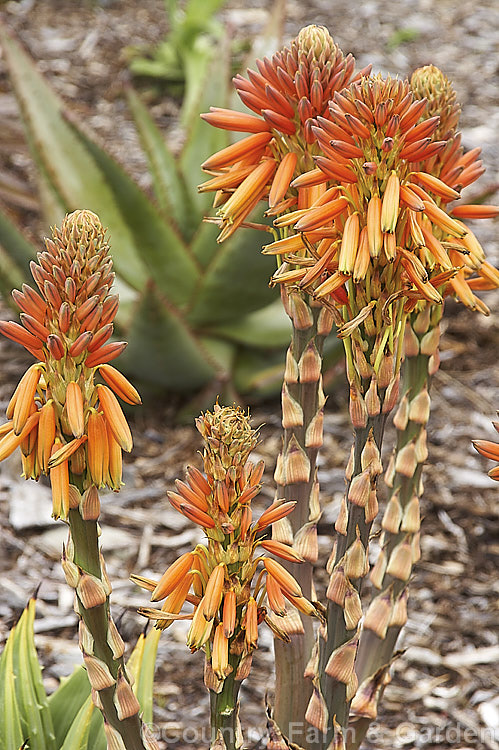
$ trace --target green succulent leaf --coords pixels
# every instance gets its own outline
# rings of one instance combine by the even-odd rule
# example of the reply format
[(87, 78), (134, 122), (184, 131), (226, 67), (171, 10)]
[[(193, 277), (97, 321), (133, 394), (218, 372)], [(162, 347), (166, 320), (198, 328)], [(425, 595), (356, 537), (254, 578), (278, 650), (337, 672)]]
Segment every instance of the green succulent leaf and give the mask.
[(197, 224), (193, 219), (194, 211), (185, 181), (179, 170), (178, 163), (173, 154), (167, 145), (164, 136), (158, 128), (141, 99), (134, 90), (130, 89), (127, 94), (129, 107), (134, 119), (143, 149), (146, 155), (153, 180), (154, 193), (159, 207), (164, 216), (170, 216), (172, 221), (177, 225), (184, 240), (188, 242)]
[[(191, 199), (197, 211), (196, 224), (200, 222), (203, 216), (209, 214), (213, 198), (211, 194), (197, 192), (197, 185), (204, 181), (206, 177), (199, 166), (213, 153), (229, 145), (229, 136), (228, 131), (213, 127), (201, 119), (198, 113), (206, 112), (214, 102), (221, 107), (227, 106), (229, 95), (230, 66), (227, 53), (222, 48), (207, 68), (203, 86), (201, 90), (201, 96), (197, 104), (197, 111), (192, 117), (190, 122), (186, 123), (187, 137), (179, 159), (180, 170), (187, 185), (191, 187), (192, 192)], [(222, 84), (226, 81), (227, 85)]]
[(42, 724), (46, 750), (55, 749), (55, 734), (47, 697), (42, 678), (42, 672), (35, 647), (34, 638), (34, 626), (36, 602), (35, 599), (31, 599), (28, 604), (27, 610), (27, 616), (23, 626), (24, 646), (24, 650), (26, 657), (26, 665), (30, 670), (22, 672), (23, 678), (29, 675), (29, 680), (33, 686), (36, 699), (36, 706), (40, 716)]
[(291, 324), (279, 299), (269, 305), (245, 316), (213, 327), (210, 331), (213, 335), (225, 337), (233, 342), (258, 349), (263, 348), (283, 348), (289, 344), (291, 333)]
[[(64, 743), (60, 746), (60, 750), (87, 750), (90, 746), (88, 745), (91, 722), (94, 712), (94, 705), (90, 696), (89, 696), (82, 705), (70, 727), (65, 737)], [(94, 750), (93, 744), (91, 749)]]
[(275, 259), (269, 256), (261, 256), (260, 249), (265, 235), (260, 230), (242, 229), (225, 242), (215, 246), (215, 251), (197, 287), (193, 305), (188, 313), (188, 319), (192, 324), (207, 326), (232, 320), (269, 304), (277, 298), (277, 291), (269, 288), (268, 281), (275, 268)]
[(245, 348), (240, 351), (236, 360), (234, 368), (234, 384), (239, 393), (244, 394), (251, 392), (255, 393), (261, 398), (275, 396), (282, 386), (284, 367), (282, 350), (264, 353), (260, 350)]
[(82, 666), (78, 666), (69, 677), (61, 679), (60, 685), (48, 699), (48, 703), (56, 736), (56, 747), (61, 747), (76, 717), (90, 695), (91, 689), (86, 670)]
[(23, 733), (30, 743), (30, 750), (56, 750), (54, 731), (46, 694), (41, 677), (41, 673), (34, 642), (34, 630), (35, 600), (31, 599), (27, 607), (23, 612), (15, 628), (13, 655), (13, 670), (15, 677), (15, 690)]
[[(37, 250), (36, 246), (29, 242), (18, 228), (9, 218), (6, 214), (0, 211), (0, 248), (9, 256), (12, 266), (17, 272), (22, 275), (23, 280), (29, 273), (30, 261), (36, 258), (36, 254)], [(0, 275), (4, 274), (4, 264), (2, 261)]]
[(19, 288), (25, 280), (26, 276), (15, 263), (1, 244), (0, 245), (0, 294), (8, 304), (10, 301), (10, 294), (13, 288)]
[[(139, 254), (139, 249), (132, 231), (125, 220), (112, 189), (99, 167), (89, 155), (88, 150), (63, 116), (64, 105), (36, 68), (30, 58), (22, 49), (4, 30), (0, 28), (0, 36), (4, 57), (21, 110), (33, 155), (66, 210), (72, 210), (83, 207), (93, 210), (100, 215), (104, 224), (108, 226), (116, 246), (115, 263), (118, 272), (135, 288), (140, 289), (146, 281), (146, 271)], [(48, 217), (52, 221), (59, 217)]]
[(213, 16), (223, 5), (226, 0), (189, 0), (186, 5), (185, 10), (185, 14), (186, 22), (194, 23), (201, 28), (205, 28), (211, 20)]
[(0, 713), (0, 729), (1, 747), (7, 750), (16, 750), (20, 747), (24, 740), (16, 694), (16, 677), (14, 673), (14, 666), (13, 653), (18, 636), (15, 627), (11, 630), (0, 659), (0, 705), (2, 709)]
[[(201, 271), (192, 258), (188, 247), (177, 232), (163, 220), (152, 203), (110, 155), (99, 147), (72, 124), (72, 130), (104, 175), (122, 212), (122, 217), (133, 237), (142, 259), (158, 286), (171, 304), (180, 307), (186, 304)], [(113, 258), (120, 257), (119, 238), (115, 237), (111, 225), (107, 223), (105, 214), (101, 209), (100, 216), (104, 224), (108, 224), (113, 243)], [(122, 275), (119, 266), (115, 263), (118, 272)]]
[(153, 717), (153, 698), (154, 676), (156, 661), (156, 657), (159, 640), (161, 635), (161, 631), (153, 628), (145, 635), (141, 634), (127, 664), (127, 668), (133, 675), (135, 679), (134, 691), (141, 707), (142, 719), (146, 724), (152, 723)]
[(129, 345), (120, 359), (121, 367), (136, 378), (174, 390), (187, 391), (198, 388), (214, 377), (217, 369), (216, 363), (212, 362), (193, 331), (187, 325), (183, 319), (176, 314), (154, 286), (150, 285), (143, 295), (135, 313), (129, 334)]

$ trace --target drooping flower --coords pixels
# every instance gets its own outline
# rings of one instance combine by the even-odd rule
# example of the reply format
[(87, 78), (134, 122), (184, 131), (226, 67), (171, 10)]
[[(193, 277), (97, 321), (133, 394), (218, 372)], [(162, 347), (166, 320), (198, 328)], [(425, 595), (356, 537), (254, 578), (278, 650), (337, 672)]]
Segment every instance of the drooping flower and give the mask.
[[(187, 638), (187, 644), (192, 650), (205, 649), (209, 668), (208, 688), (224, 680), (233, 670), (237, 670), (236, 681), (245, 678), (249, 659), (258, 642), (258, 624), (264, 620), (284, 640), (290, 639), (269, 617), (267, 606), (279, 618), (286, 614), (284, 597), (305, 614), (316, 615), (316, 609), (303, 595), (298, 583), (277, 561), (260, 554), (260, 549), (288, 561), (300, 562), (302, 558), (291, 546), (264, 538), (261, 533), (276, 521), (290, 514), (296, 503), (276, 501), (253, 523), (251, 501), (259, 491), (264, 461), (254, 464), (248, 458), (257, 441), (258, 431), (251, 428), (248, 415), (237, 407), (222, 407), (216, 404), (213, 411), (204, 414), (195, 422), (205, 444), (203, 453), (204, 473), (193, 467), (188, 467), (186, 482), (176, 480), (176, 490), (167, 493), (174, 508), (202, 527), (207, 537), (207, 544), (198, 544), (192, 552), (184, 553), (165, 572), (159, 582), (132, 575), (134, 581), (151, 592), (151, 601), (164, 601), (161, 609), (141, 608), (141, 613), (156, 621), (156, 626), (161, 629), (168, 627), (175, 619), (193, 619)], [(186, 601), (194, 605), (194, 612), (186, 614), (180, 613)]]
[(313, 167), (313, 157), (318, 151), (312, 128), (317, 116), (328, 117), (328, 103), (334, 93), (368, 72), (367, 68), (354, 76), (354, 58), (350, 55), (345, 57), (333, 40), (326, 28), (312, 25), (302, 29), (290, 45), (272, 56), (256, 62), (258, 71), (248, 70), (248, 78), (238, 75), (234, 78), (234, 84), (242, 101), (255, 115), (212, 107), (209, 113), (202, 115), (203, 119), (215, 126), (237, 132), (251, 133), (247, 137), (208, 158), (201, 167), (214, 177), (199, 187), (199, 191), (216, 191), (215, 205), (220, 206), (216, 222), (222, 227), (218, 242), (227, 238), (243, 223), (260, 200), (268, 200), (268, 214), (277, 215), (296, 205), (301, 207), (297, 189), (289, 189), (292, 180)]
[[(426, 161), (422, 167), (427, 185), (435, 194), (435, 201), (446, 211), (459, 220), (466, 219), (492, 218), (498, 215), (499, 207), (480, 204), (458, 204), (447, 208), (450, 199), (438, 189), (439, 184), (431, 181), (436, 177), (458, 192), (475, 182), (485, 171), (480, 157), (481, 149), (477, 147), (465, 152), (461, 142), (461, 135), (457, 130), (460, 109), (456, 101), (456, 95), (451, 82), (436, 66), (431, 65), (416, 69), (411, 78), (411, 88), (418, 99), (426, 98), (428, 114), (440, 116), (435, 138), (447, 141), (442, 151)], [(444, 293), (454, 295), (467, 306), (488, 315), (488, 308), (473, 292), (479, 290), (488, 290), (499, 287), (499, 273), (487, 260), (481, 244), (467, 226), (467, 234), (448, 249), (449, 258), (459, 270), (449, 281)], [(425, 183), (420, 179), (421, 184), (426, 187)]]
[[(316, 168), (295, 180), (292, 185), (322, 184), (328, 189), (305, 211), (297, 211), (277, 220), (276, 225), (294, 225), (295, 234), (265, 247), (264, 252), (278, 254), (285, 261), (274, 276), (275, 282), (307, 289), (327, 303), (330, 294), (349, 282), (366, 284), (368, 299), (390, 300), (402, 295), (408, 299), (407, 310), (419, 299), (438, 304), (452, 279), (456, 279), (471, 256), (474, 271), (479, 267), (491, 284), (499, 281), (498, 273), (486, 263), (475, 236), (457, 217), (498, 215), (499, 207), (456, 207), (448, 211), (445, 204), (460, 198), (458, 173), (463, 174), (463, 164), (470, 163), (459, 150), (459, 142), (435, 139), (441, 121), (437, 115), (429, 116), (426, 99), (415, 98), (409, 82), (376, 76), (363, 78), (334, 96), (329, 108), (329, 118), (317, 117), (318, 126), (311, 128), (323, 153), (315, 158)], [(452, 109), (444, 129), (449, 140), (449, 128), (456, 116)], [(434, 166), (445, 152), (446, 158), (435, 175)], [(457, 160), (458, 169), (450, 181), (447, 168), (451, 169)], [(471, 304), (485, 311), (478, 301)]]
[[(487, 440), (473, 440), (473, 445), (478, 452), (484, 457), (499, 463), (499, 443)], [(489, 477), (499, 482), (499, 465), (492, 468), (488, 473)], [(494, 426), (497, 432), (499, 432), (499, 422), (493, 422)]]
[[(46, 239), (46, 251), (38, 253), (38, 263), (32, 261), (30, 269), (39, 291), (26, 284), (11, 294), (21, 311), (21, 323), (0, 321), (0, 332), (24, 346), (38, 361), (30, 367), (21, 379), (7, 408), (8, 423), (3, 426), (0, 442), (0, 460), (21, 446), (24, 477), (38, 479), (41, 473), (50, 474), (53, 494), (53, 515), (65, 517), (72, 502), (78, 504), (81, 498), (75, 483), (84, 491), (91, 486), (107, 486), (114, 490), (121, 489), (121, 453), (132, 449), (131, 434), (115, 393), (130, 404), (140, 404), (140, 396), (132, 385), (109, 362), (120, 354), (126, 346), (125, 342), (110, 342), (119, 298), (111, 293), (114, 275), (104, 230), (98, 216), (85, 210), (66, 215), (60, 229), (54, 227), (52, 239)], [(99, 373), (107, 385), (94, 382)]]

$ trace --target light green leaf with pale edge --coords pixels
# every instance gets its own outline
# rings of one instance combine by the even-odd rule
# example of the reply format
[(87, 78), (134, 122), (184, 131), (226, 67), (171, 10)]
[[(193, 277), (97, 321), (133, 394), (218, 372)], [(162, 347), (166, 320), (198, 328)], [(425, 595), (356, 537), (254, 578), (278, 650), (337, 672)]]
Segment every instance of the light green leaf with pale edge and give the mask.
[[(66, 735), (64, 742), (59, 750), (87, 750), (89, 746), (88, 742), (92, 716), (94, 712), (94, 705), (90, 696), (89, 696), (84, 703), (78, 713), (71, 725)], [(95, 750), (93, 746), (91, 750)]]
[(11, 631), (0, 658), (0, 748), (3, 750), (18, 750), (24, 740), (19, 713), (19, 709), (16, 696), (15, 682), (16, 678), (14, 674), (13, 657), (14, 644), (16, 637), (16, 628), (14, 627)]
[[(229, 144), (229, 135), (228, 131), (211, 126), (196, 115), (187, 128), (187, 139), (180, 155), (180, 170), (187, 185), (195, 186), (210, 178), (202, 170), (200, 165), (211, 155), (225, 147)], [(227, 51), (222, 47), (212, 63), (208, 66), (200, 100), (197, 106), (197, 111), (201, 113), (209, 111), (210, 106), (226, 107), (229, 95), (230, 68)], [(210, 213), (213, 197), (213, 193), (199, 193), (194, 188), (192, 196), (192, 200), (198, 212), (198, 220)], [(227, 85), (222, 84), (226, 81)]]
[(0, 243), (0, 294), (7, 303), (10, 303), (10, 295), (13, 288), (19, 288), (27, 277), (22, 272), (20, 268), (13, 262), (11, 257)]
[(170, 216), (171, 220), (177, 225), (184, 239), (189, 240), (195, 230), (197, 217), (189, 195), (187, 187), (183, 177), (179, 172), (178, 163), (173, 154), (167, 146), (164, 136), (155, 123), (141, 99), (134, 90), (130, 89), (127, 95), (129, 107), (134, 119), (143, 149), (146, 155), (153, 181), (154, 192), (158, 205), (164, 216)]
[(146, 290), (136, 311), (132, 325), (128, 334), (130, 343), (120, 358), (121, 367), (135, 377), (157, 385), (176, 390), (187, 391), (200, 387), (213, 378), (218, 370), (215, 362), (210, 361), (209, 353), (205, 352), (195, 334), (186, 324), (169, 306), (167, 301), (159, 295), (156, 289), (150, 285)]
[(260, 350), (246, 348), (239, 351), (234, 367), (234, 384), (239, 393), (257, 392), (260, 397), (264, 397), (275, 394), (282, 384), (284, 369), (283, 353), (274, 351), (265, 354)]
[[(0, 211), (0, 245), (8, 255), (11, 261), (23, 276), (23, 280), (30, 274), (30, 261), (36, 258), (36, 254), (37, 250), (36, 246), (27, 240), (15, 224), (11, 221), (7, 215)], [(0, 270), (0, 274), (4, 273), (3, 261)]]
[(35, 67), (29, 57), (21, 48), (4, 30), (0, 28), (0, 36), (4, 57), (21, 109), (24, 122), (30, 136), (30, 144), (36, 149), (35, 160), (43, 164), (44, 170), (52, 186), (61, 198), (67, 210), (86, 208), (97, 212), (111, 232), (116, 246), (115, 264), (120, 274), (139, 290), (145, 281), (146, 273), (140, 258), (134, 236), (124, 220), (119, 207), (104, 176), (65, 120), (63, 114), (63, 104)]
[(76, 716), (90, 695), (91, 689), (86, 670), (82, 666), (78, 666), (69, 677), (61, 679), (59, 687), (48, 697), (48, 703), (56, 736), (56, 747), (61, 747)]
[(147, 724), (151, 724), (153, 720), (153, 699), (154, 677), (156, 662), (156, 657), (159, 640), (161, 635), (161, 631), (154, 628), (151, 628), (144, 640), (144, 647), (140, 665), (139, 673), (136, 677), (136, 683), (134, 689), (142, 711), (142, 720)]
[(284, 310), (280, 300), (277, 300), (266, 307), (255, 311), (243, 317), (212, 327), (209, 332), (214, 335), (225, 337), (234, 342), (259, 349), (264, 348), (280, 348), (285, 346), (289, 343), (292, 330), (290, 321)]
[(22, 614), (17, 626), (19, 637), (18, 648), (14, 650), (14, 670), (17, 678), (16, 683), (16, 693), (19, 705), (23, 729), (30, 741), (30, 750), (56, 750), (55, 735), (46, 694), (41, 677), (41, 671), (34, 643), (34, 632), (35, 600), (31, 598), (27, 607)]

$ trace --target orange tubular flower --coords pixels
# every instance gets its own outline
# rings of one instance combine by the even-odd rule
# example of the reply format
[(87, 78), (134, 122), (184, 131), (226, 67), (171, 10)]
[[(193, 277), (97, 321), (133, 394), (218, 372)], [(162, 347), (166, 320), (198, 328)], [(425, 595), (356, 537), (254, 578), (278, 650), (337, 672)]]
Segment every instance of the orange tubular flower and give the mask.
[[(263, 461), (253, 464), (248, 457), (257, 442), (258, 433), (250, 427), (248, 415), (238, 408), (221, 407), (217, 404), (212, 413), (206, 412), (195, 423), (205, 442), (203, 457), (205, 474), (193, 467), (187, 469), (187, 482), (176, 481), (177, 492), (168, 492), (171, 505), (202, 527), (207, 535), (207, 544), (199, 544), (194, 550), (179, 557), (166, 571), (157, 584), (140, 576), (132, 576), (136, 583), (151, 592), (151, 601), (158, 601), (166, 597), (162, 610), (142, 608), (141, 613), (155, 621), (158, 628), (162, 629), (175, 619), (193, 618), (186, 644), (193, 650), (204, 648), (207, 655), (206, 685), (213, 690), (220, 688), (227, 675), (235, 671), (237, 682), (246, 676), (247, 670), (238, 671), (239, 664), (257, 647), (259, 622), (266, 619), (266, 608), (262, 603), (267, 593), (268, 606), (277, 614), (285, 616), (284, 595), (302, 612), (315, 615), (315, 607), (303, 597), (300, 587), (290, 573), (274, 560), (259, 556), (260, 548), (283, 559), (297, 563), (303, 559), (290, 545), (260, 538), (263, 529), (292, 511), (296, 503), (274, 502), (255, 524), (251, 524), (251, 500), (258, 492), (264, 468)], [(192, 615), (180, 611), (185, 601), (195, 605)], [(257, 569), (263, 562), (263, 568), (257, 575)]]
[[(484, 457), (499, 463), (499, 443), (487, 440), (474, 440), (473, 443), (474, 448)], [(492, 468), (488, 473), (489, 477), (499, 482), (499, 465)], [(497, 432), (499, 432), (499, 422), (493, 422), (494, 426)]]
[[(406, 313), (421, 299), (439, 304), (443, 294), (454, 292), (465, 304), (486, 313), (486, 308), (475, 296), (468, 285), (468, 277), (475, 274), (484, 279), (484, 254), (472, 232), (457, 218), (486, 218), (499, 214), (497, 206), (457, 205), (448, 210), (445, 204), (458, 198), (460, 189), (478, 177), (482, 170), (476, 166), (477, 151), (464, 154), (454, 130), (458, 113), (451, 97), (444, 116), (435, 116), (435, 100), (428, 88), (428, 82), (418, 87), (416, 73), (411, 82), (368, 76), (333, 95), (327, 117), (317, 116), (311, 129), (323, 154), (315, 157), (317, 167), (309, 172), (311, 184), (320, 185), (318, 170), (323, 173), (322, 190), (327, 196), (336, 183), (341, 193), (333, 192), (328, 201), (320, 201), (320, 208), (310, 207), (298, 215), (294, 227), (296, 233), (265, 249), (278, 252), (284, 262), (273, 278), (273, 282), (307, 289), (330, 306), (329, 297), (341, 284), (343, 273), (358, 284), (368, 280), (368, 287), (361, 297), (380, 299), (382, 304), (401, 295), (407, 298)], [(337, 239), (325, 263), (318, 252), (320, 236)], [(469, 294), (454, 282), (454, 277), (462, 267)], [(431, 103), (417, 96), (425, 86)], [(421, 265), (423, 275), (414, 272), (414, 263)], [(454, 273), (443, 279), (440, 275), (452, 269)], [(307, 173), (291, 184), (307, 180)], [(364, 229), (367, 233), (368, 261), (364, 236)], [(407, 257), (407, 251), (415, 259), (413, 264)], [(390, 272), (383, 270), (388, 266), (394, 266)], [(357, 294), (352, 286), (351, 299)], [(346, 303), (337, 299), (339, 308)]]
[[(121, 450), (131, 451), (132, 441), (130, 431), (114, 393), (129, 403), (140, 404), (140, 396), (123, 375), (107, 363), (124, 349), (124, 342), (106, 343), (113, 330), (112, 322), (117, 310), (118, 297), (110, 294), (114, 278), (104, 230), (97, 216), (89, 211), (76, 211), (65, 218), (60, 229), (54, 228), (52, 239), (46, 239), (46, 251), (38, 253), (38, 263), (31, 262), (31, 271), (39, 291), (25, 284), (11, 295), (21, 311), (21, 326), (12, 322), (0, 322), (0, 332), (21, 344), (39, 360), (23, 376), (8, 407), (14, 433), (26, 439), (26, 426), (30, 423), (32, 430), (29, 441), (23, 444), (23, 466), (25, 476), (38, 479), (40, 473), (51, 473), (54, 497), (54, 517), (66, 516), (69, 505), (67, 494), (75, 485), (83, 491), (91, 485), (106, 485), (115, 490), (121, 487)], [(99, 372), (108, 385), (95, 385), (94, 378)], [(14, 446), (15, 441), (11, 438), (8, 446)]]
[(258, 72), (248, 69), (248, 79), (238, 74), (234, 79), (234, 84), (243, 103), (258, 116), (243, 114), (214, 107), (201, 117), (213, 125), (224, 129), (253, 134), (212, 156), (201, 167), (215, 177), (199, 187), (200, 191), (224, 189), (223, 204), (218, 213), (218, 220), (221, 230), (218, 241), (226, 239), (243, 223), (260, 200), (268, 200), (269, 214), (278, 215), (298, 202), (298, 186), (290, 187), (294, 178), (313, 166), (312, 156), (320, 154), (312, 128), (317, 116), (328, 117), (328, 102), (335, 92), (368, 73), (368, 69), (359, 72), (354, 80), (354, 58), (350, 55), (345, 57), (324, 27), (308, 26), (302, 30), (292, 43), (273, 56), (256, 62)]

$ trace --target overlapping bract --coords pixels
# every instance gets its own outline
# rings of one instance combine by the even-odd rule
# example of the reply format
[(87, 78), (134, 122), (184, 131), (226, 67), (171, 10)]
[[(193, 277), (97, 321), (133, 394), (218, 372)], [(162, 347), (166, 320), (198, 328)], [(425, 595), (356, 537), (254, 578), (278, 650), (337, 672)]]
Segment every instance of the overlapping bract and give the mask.
[[(161, 610), (142, 608), (141, 612), (155, 621), (160, 629), (167, 627), (176, 619), (193, 619), (186, 641), (191, 650), (205, 649), (209, 667), (205, 675), (207, 686), (218, 692), (219, 683), (236, 669), (235, 680), (243, 680), (249, 672), (252, 651), (258, 646), (258, 623), (266, 621), (278, 637), (289, 640), (267, 611), (265, 600), (272, 613), (282, 618), (286, 613), (286, 598), (296, 608), (309, 615), (317, 614), (315, 608), (303, 595), (299, 585), (278, 561), (259, 554), (259, 548), (285, 560), (300, 562), (302, 558), (291, 546), (275, 541), (265, 539), (261, 532), (293, 510), (295, 503), (278, 500), (265, 510), (256, 522), (252, 522), (251, 500), (259, 493), (264, 462), (253, 464), (248, 458), (257, 441), (257, 432), (250, 427), (248, 416), (239, 408), (217, 406), (212, 413), (208, 412), (197, 419), (197, 427), (204, 440), (203, 458), (205, 474), (193, 467), (187, 468), (187, 482), (176, 480), (176, 491), (167, 493), (173, 507), (203, 528), (207, 537), (207, 544), (200, 544), (191, 552), (185, 553), (168, 568), (158, 583), (133, 575), (134, 581), (152, 592), (151, 601), (165, 600)], [(194, 604), (193, 614), (179, 614), (185, 602)]]
[[(110, 342), (119, 297), (110, 293), (114, 277), (104, 230), (97, 216), (89, 211), (76, 211), (65, 218), (60, 229), (54, 228), (52, 239), (46, 239), (46, 251), (38, 253), (38, 263), (32, 262), (31, 271), (39, 291), (25, 284), (20, 291), (14, 290), (13, 297), (21, 311), (21, 323), (0, 321), (0, 332), (24, 346), (38, 361), (29, 368), (22, 378), (7, 408), (8, 422), (0, 428), (0, 461), (21, 446), (24, 477), (38, 479), (41, 473), (51, 475), (54, 517), (66, 517), (70, 506), (80, 503), (80, 494), (75, 485), (86, 491), (90, 487), (107, 486), (114, 490), (120, 490), (122, 471), (122, 450), (130, 451), (132, 447), (131, 433), (115, 394), (130, 404), (140, 404), (139, 394), (123, 375), (108, 363), (123, 351), (125, 342)], [(98, 372), (106, 384), (96, 384), (95, 377)]]
[(221, 227), (219, 243), (230, 236), (245, 220), (260, 200), (268, 200), (268, 215), (278, 215), (299, 203), (297, 191), (289, 189), (292, 180), (313, 166), (312, 156), (319, 153), (312, 128), (317, 116), (327, 116), (327, 105), (334, 93), (369, 70), (360, 71), (354, 78), (354, 58), (350, 55), (344, 56), (324, 27), (310, 26), (301, 30), (296, 40), (269, 59), (257, 60), (258, 72), (248, 69), (248, 80), (241, 75), (235, 76), (234, 83), (242, 102), (258, 116), (212, 107), (210, 113), (201, 116), (216, 127), (252, 134), (246, 138), (216, 154), (203, 163), (203, 168), (215, 177), (199, 187), (202, 192), (216, 190), (215, 206), (220, 206), (217, 222)]

